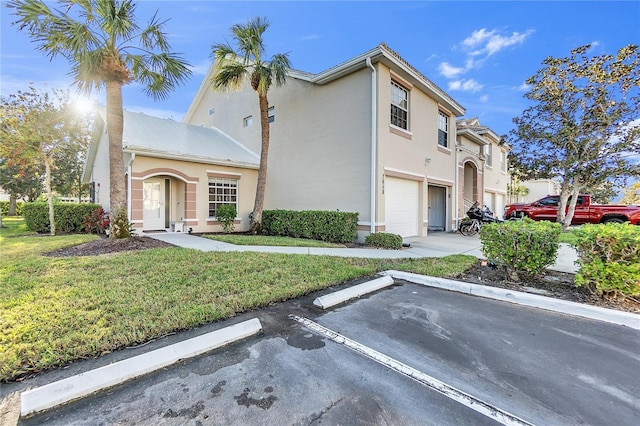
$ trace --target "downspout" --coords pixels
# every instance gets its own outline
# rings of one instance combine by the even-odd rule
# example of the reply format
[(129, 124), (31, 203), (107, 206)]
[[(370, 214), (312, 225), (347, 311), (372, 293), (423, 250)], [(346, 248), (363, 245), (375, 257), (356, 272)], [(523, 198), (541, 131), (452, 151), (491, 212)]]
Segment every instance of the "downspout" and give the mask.
[(372, 70), (371, 79), (371, 171), (370, 182), (371, 186), (370, 191), (370, 233), (374, 234), (376, 230), (375, 228), (376, 220), (376, 180), (377, 176), (376, 172), (377, 160), (377, 137), (377, 114), (376, 77), (376, 72), (375, 68), (372, 64), (370, 57), (366, 57), (366, 65)]
[(132, 194), (132, 164), (134, 160), (136, 155), (135, 153), (131, 153), (131, 156), (127, 166), (127, 176), (128, 174), (127, 183), (127, 216), (130, 222), (132, 218), (132, 198), (131, 200)]
[[(460, 193), (459, 189), (459, 152), (460, 150), (458, 146), (456, 146), (455, 152), (454, 159), (455, 163), (454, 186), (454, 231), (458, 231), (459, 219), (459, 197)], [(456, 136), (456, 145), (457, 145), (457, 134)]]

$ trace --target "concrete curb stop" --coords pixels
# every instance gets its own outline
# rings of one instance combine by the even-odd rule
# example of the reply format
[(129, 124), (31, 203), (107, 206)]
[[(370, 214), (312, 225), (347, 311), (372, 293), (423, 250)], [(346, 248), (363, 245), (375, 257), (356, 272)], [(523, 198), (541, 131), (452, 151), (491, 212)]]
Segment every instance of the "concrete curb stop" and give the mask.
[(149, 352), (36, 388), (21, 393), (20, 415), (26, 416), (55, 407), (141, 376), (185, 359), (191, 358), (258, 333), (263, 329), (260, 322), (256, 317), (246, 321)]
[(331, 307), (345, 302), (352, 299), (357, 298), (363, 295), (389, 286), (394, 284), (393, 278), (390, 276), (385, 276), (370, 281), (316, 298), (313, 303), (317, 307), (323, 309), (327, 309)]
[(491, 299), (499, 300), (542, 309), (621, 325), (640, 330), (640, 315), (624, 312), (547, 297), (516, 291), (440, 278), (421, 275), (399, 271), (390, 270), (382, 273), (383, 275), (419, 284)]

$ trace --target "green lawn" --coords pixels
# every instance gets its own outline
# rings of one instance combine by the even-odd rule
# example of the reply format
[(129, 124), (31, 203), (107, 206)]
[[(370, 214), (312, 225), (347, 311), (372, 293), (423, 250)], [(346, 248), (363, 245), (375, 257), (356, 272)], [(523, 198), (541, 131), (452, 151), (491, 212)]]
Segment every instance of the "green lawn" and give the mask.
[(438, 276), (453, 277), (476, 262), (475, 258), (461, 255), (444, 258), (399, 261), (318, 256), (257, 253), (207, 253), (181, 248), (167, 248), (90, 257), (52, 258), (41, 255), (56, 249), (89, 241), (98, 238), (90, 235), (46, 236), (27, 235), (20, 219), (2, 218), (7, 228), (0, 230), (0, 381), (10, 381), (25, 373), (56, 367), (84, 357), (95, 356), (123, 347), (147, 341), (173, 331), (187, 329), (198, 325), (231, 317), (237, 313), (296, 297), (330, 286), (391, 268)]
[(237, 245), (264, 246), (278, 246), (301, 247), (316, 247), (327, 248), (346, 247), (343, 245), (314, 240), (284, 237), (274, 236), (252, 235), (243, 235), (233, 234), (223, 235), (202, 235), (206, 238)]

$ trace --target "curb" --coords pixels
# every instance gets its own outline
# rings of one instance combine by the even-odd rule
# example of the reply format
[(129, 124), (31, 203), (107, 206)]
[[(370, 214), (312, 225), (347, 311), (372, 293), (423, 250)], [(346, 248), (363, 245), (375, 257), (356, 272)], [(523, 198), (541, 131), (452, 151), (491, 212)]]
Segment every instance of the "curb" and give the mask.
[(610, 309), (557, 299), (511, 290), (445, 279), (392, 270), (388, 270), (380, 274), (414, 283), (476, 296), (509, 302), (522, 305), (606, 322), (621, 325), (640, 330), (640, 315), (626, 312), (622, 312)]
[(175, 363), (204, 353), (256, 334), (262, 330), (261, 322), (256, 318), (249, 320), (146, 353), (36, 388), (22, 392), (20, 415), (27, 416), (75, 400), (135, 378)]
[(389, 286), (394, 284), (393, 278), (390, 276), (385, 276), (367, 282), (319, 297), (314, 300), (313, 305), (322, 309), (326, 309), (363, 295)]

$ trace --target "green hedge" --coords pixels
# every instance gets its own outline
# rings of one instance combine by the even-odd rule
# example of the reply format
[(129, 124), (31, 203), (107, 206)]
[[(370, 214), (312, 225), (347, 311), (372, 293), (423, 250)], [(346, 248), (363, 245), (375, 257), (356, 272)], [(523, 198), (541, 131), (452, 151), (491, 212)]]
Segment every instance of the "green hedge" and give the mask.
[(261, 232), (266, 235), (311, 239), (337, 243), (351, 242), (357, 239), (357, 231), (358, 213), (326, 211), (301, 211), (279, 210), (265, 210), (262, 215)]
[[(84, 215), (90, 215), (96, 209), (101, 206), (97, 204), (87, 203), (54, 203), (54, 215), (57, 232), (74, 233), (85, 232), (84, 219)], [(40, 233), (49, 233), (50, 229), (48, 203), (35, 202), (37, 203), (25, 203), (22, 212), (27, 229)]]
[[(0, 201), (0, 205), (1, 213), (3, 217), (8, 216), (9, 210), (9, 206), (10, 202), (8, 201)], [(21, 201), (17, 202), (16, 203), (16, 216), (21, 216), (22, 214), (22, 207), (25, 203)]]
[(365, 239), (365, 245), (370, 246), (383, 248), (390, 249), (401, 249), (403, 241), (401, 236), (396, 234), (390, 233), (386, 233), (382, 232), (368, 235)]
[(503, 223), (494, 223), (483, 225), (480, 232), (480, 238), (482, 242), (482, 251), (489, 261), (505, 266), (514, 279), (520, 271), (530, 275), (538, 274), (545, 268), (555, 262), (559, 246), (559, 239), (562, 229), (560, 224), (552, 222), (542, 221), (538, 222), (525, 218), (520, 221), (507, 221)]
[(614, 297), (620, 295), (635, 297), (640, 296), (640, 226), (625, 224), (610, 224), (606, 225), (585, 225), (575, 230), (576, 240), (573, 244), (578, 253), (578, 262), (580, 266), (575, 278), (576, 286), (586, 286), (592, 291), (602, 295)]

